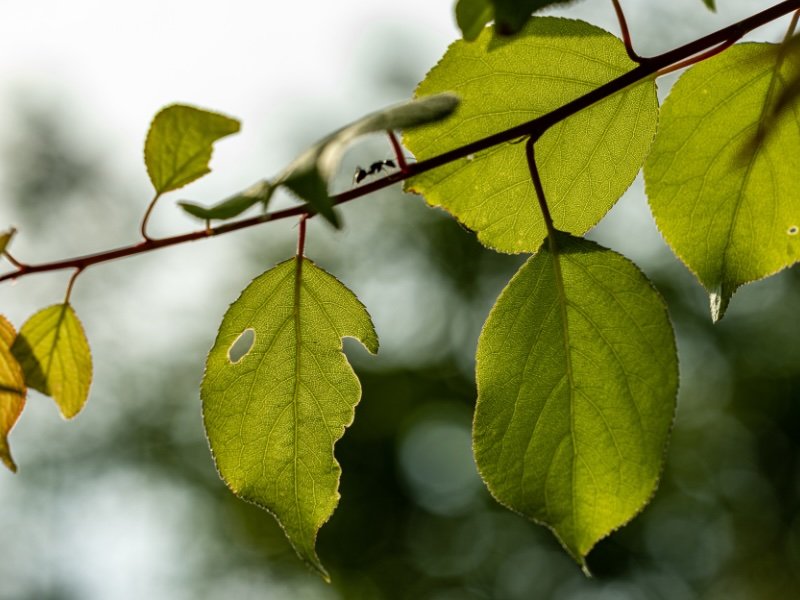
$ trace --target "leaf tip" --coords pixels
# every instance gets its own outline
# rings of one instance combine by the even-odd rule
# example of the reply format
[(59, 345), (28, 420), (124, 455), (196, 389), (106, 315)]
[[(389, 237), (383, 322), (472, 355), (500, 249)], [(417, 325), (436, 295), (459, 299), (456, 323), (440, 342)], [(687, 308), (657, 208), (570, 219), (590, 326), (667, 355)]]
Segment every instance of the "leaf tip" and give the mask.
[(315, 555), (312, 561), (311, 557), (303, 557), (307, 563), (327, 584), (331, 584), (332, 580), (330, 575), (324, 567), (317, 556)]
[(712, 322), (716, 324), (718, 322), (723, 318), (727, 310), (732, 295), (729, 291), (719, 288), (709, 294), (709, 299)]
[(580, 561), (579, 560), (582, 573), (589, 579), (593, 579), (594, 577), (589, 568), (585, 560), (584, 556)]
[(7, 444), (3, 443), (3, 447), (0, 450), (0, 459), (7, 468), (13, 473), (17, 474), (17, 466), (14, 461), (10, 453), (10, 449), (8, 448)]
[(0, 254), (2, 254), (8, 246), (16, 233), (16, 228), (11, 227), (6, 230), (0, 233)]

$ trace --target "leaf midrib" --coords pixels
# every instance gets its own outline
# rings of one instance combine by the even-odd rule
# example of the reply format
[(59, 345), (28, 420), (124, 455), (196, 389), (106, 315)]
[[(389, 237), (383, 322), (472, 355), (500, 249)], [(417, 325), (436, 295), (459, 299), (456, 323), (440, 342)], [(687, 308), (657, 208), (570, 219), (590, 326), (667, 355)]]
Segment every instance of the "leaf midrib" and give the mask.
[(730, 234), (726, 237), (725, 244), (722, 254), (722, 262), (720, 272), (721, 277), (720, 288), (722, 294), (727, 294), (725, 287), (728, 282), (726, 275), (728, 260), (728, 253), (731, 245), (732, 235), (736, 228), (744, 197), (755, 163), (765, 146), (763, 139), (763, 129), (768, 108), (772, 103), (779, 74), (786, 54), (782, 45), (771, 74), (768, 88), (757, 122), (756, 140), (759, 140), (750, 157), (734, 205), (730, 228)]
[(62, 324), (63, 325), (68, 304), (62, 304), (56, 323), (55, 330), (52, 343), (49, 351), (47, 354), (47, 366), (44, 374), (45, 378), (45, 386), (48, 390), (48, 394), (52, 394), (52, 390), (50, 389), (51, 373), (61, 331)]
[(295, 356), (292, 407), (294, 425), (293, 430), (293, 480), (295, 508), (299, 525), (302, 532), (302, 516), (299, 502), (298, 475), (299, 452), (298, 443), (299, 419), (298, 410), (301, 370), (302, 339), (301, 334), (301, 312), (302, 272), (303, 258), (300, 254), (296, 259), (294, 290), (293, 301), (293, 318), (295, 333)]
[(560, 261), (559, 250), (554, 236), (555, 232), (551, 230), (548, 236), (549, 249), (552, 259), (555, 284), (561, 316), (563, 341), (565, 354), (565, 368), (568, 385), (569, 399), (569, 424), (570, 438), (573, 450), (573, 459), (571, 473), (572, 484), (570, 492), (573, 527), (575, 527), (577, 522), (575, 510), (576, 506), (575, 492), (576, 488), (576, 470), (575, 465), (577, 457), (577, 445), (575, 439), (575, 420), (574, 409), (575, 391), (570, 349), (570, 341), (567, 306), (568, 301), (564, 285)]

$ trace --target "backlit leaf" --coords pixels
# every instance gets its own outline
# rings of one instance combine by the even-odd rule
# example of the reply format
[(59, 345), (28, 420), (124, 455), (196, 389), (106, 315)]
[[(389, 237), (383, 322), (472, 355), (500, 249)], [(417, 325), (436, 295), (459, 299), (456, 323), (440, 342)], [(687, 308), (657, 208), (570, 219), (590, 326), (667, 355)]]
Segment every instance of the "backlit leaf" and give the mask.
[(69, 419), (78, 414), (86, 402), (92, 378), (92, 361), (89, 347), (82, 325), (70, 304), (57, 304), (41, 310), (28, 319), (22, 327), (11, 348), (24, 373), (27, 386), (52, 397), (65, 418)]
[(22, 370), (16, 359), (11, 352), (11, 346), (16, 336), (16, 332), (10, 322), (0, 314), (0, 459), (11, 471), (16, 472), (17, 468), (12, 458), (8, 441), (8, 435), (18, 419), (25, 405), (26, 387)]
[(240, 121), (215, 113), (188, 106), (175, 104), (164, 108), (155, 116), (146, 138), (144, 155), (147, 170), (156, 192), (160, 194), (180, 188), (210, 172), (208, 164), (211, 159), (214, 141), (240, 131)]
[[(502, 45), (490, 50), (491, 28), (486, 28), (475, 42), (456, 41), (418, 87), (417, 95), (423, 97), (449, 88), (463, 99), (453, 119), (404, 134), (405, 145), (422, 160), (531, 120), (567, 103), (633, 68), (621, 41), (607, 32), (583, 22), (556, 18), (538, 18), (531, 20), (521, 34)], [(537, 163), (557, 228), (579, 235), (596, 225), (635, 178), (651, 142), (656, 127), (657, 107), (654, 82), (648, 81), (636, 85), (582, 111), (550, 129), (537, 143)], [(531, 252), (537, 249), (546, 233), (526, 163), (524, 143), (506, 143), (412, 178), (406, 189), (422, 194), (430, 205), (443, 207), (465, 225), (476, 231), (483, 245), (506, 252)]]
[[(775, 120), (784, 112), (790, 112), (797, 109), (798, 101), (800, 101), (800, 70), (795, 70), (791, 79), (783, 81), (784, 85), (780, 93), (776, 94), (776, 100), (764, 116), (761, 126), (754, 137), (754, 141), (759, 144), (763, 142), (763, 138), (769, 135), (773, 128)], [(782, 60), (796, 64), (800, 64), (800, 35), (794, 35), (783, 42), (782, 48), (778, 50), (784, 54), (776, 60)]]
[(475, 456), (479, 471), (498, 502), (552, 529), (565, 548), (581, 563), (596, 542), (627, 522), (644, 507), (656, 489), (675, 408), (677, 385), (677, 361), (674, 337), (663, 300), (635, 265), (620, 255), (583, 239), (558, 233), (556, 255), (546, 244), (524, 264), (501, 294), (482, 329), (477, 352), (478, 398), (473, 431)]
[(257, 203), (262, 203), (265, 210), (275, 188), (269, 181), (264, 180), (255, 184), (246, 190), (210, 207), (205, 207), (189, 201), (181, 201), (177, 203), (185, 211), (193, 216), (205, 220), (224, 220), (234, 218)]
[(337, 228), (339, 221), (328, 193), (328, 182), (335, 172), (346, 149), (355, 139), (366, 134), (389, 130), (407, 129), (442, 120), (454, 112), (459, 102), (458, 98), (452, 94), (443, 93), (438, 95), (393, 106), (366, 116), (332, 133), (305, 151), (292, 162), (275, 181), (275, 185), (285, 185)]
[(800, 62), (784, 61), (778, 73), (775, 69), (778, 45), (749, 43), (736, 46), (688, 70), (674, 86), (662, 109), (659, 130), (644, 170), (647, 193), (656, 223), (673, 251), (691, 269), (710, 294), (713, 320), (721, 318), (734, 291), (741, 285), (772, 274), (795, 263), (800, 257), (800, 136), (797, 107), (776, 115), (766, 136), (757, 135), (785, 84), (800, 75)]
[(340, 468), (333, 454), (334, 445), (353, 419), (355, 406), (360, 399), (360, 384), (342, 351), (342, 337), (355, 337), (373, 353), (377, 351), (378, 340), (368, 313), (351, 291), (307, 259), (293, 259), (280, 264), (255, 279), (227, 311), (208, 359), (201, 389), (205, 427), (220, 475), (235, 494), (270, 511), (278, 520), (298, 554), (327, 579), (327, 574), (315, 551), (316, 535), (337, 506)]

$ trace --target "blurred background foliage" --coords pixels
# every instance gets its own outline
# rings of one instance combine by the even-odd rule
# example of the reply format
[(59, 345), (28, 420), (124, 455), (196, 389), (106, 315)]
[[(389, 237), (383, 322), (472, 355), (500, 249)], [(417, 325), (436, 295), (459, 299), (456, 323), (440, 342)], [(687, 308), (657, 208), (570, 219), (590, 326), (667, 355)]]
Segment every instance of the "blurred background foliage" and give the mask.
[[(800, 593), (800, 274), (795, 268), (741, 290), (723, 322), (712, 327), (705, 293), (659, 239), (638, 181), (590, 237), (633, 258), (665, 295), (676, 330), (681, 366), (678, 411), (661, 485), (651, 504), (632, 523), (599, 544), (588, 560), (595, 577), (587, 580), (549, 532), (496, 505), (482, 485), (471, 457), (470, 426), (475, 397), (473, 354), (480, 327), (499, 291), (523, 259), (487, 251), (453, 219), (394, 189), (343, 208), (345, 232), (335, 235), (324, 223), (312, 221), (307, 254), (353, 289), (372, 312), (382, 343), (381, 355), (372, 359), (356, 344), (344, 344), (364, 386), (355, 421), (335, 450), (343, 470), (340, 506), (319, 536), (319, 553), (334, 580), (328, 587), (301, 564), (270, 515), (233, 497), (216, 474), (202, 429), (198, 391), (205, 356), (226, 306), (253, 277), (293, 252), (294, 224), (283, 222), (215, 240), (95, 268), (82, 276), (72, 298), (93, 346), (96, 376), (88, 407), (73, 423), (63, 424), (50, 400), (31, 392), (26, 411), (10, 438), (20, 474), (0, 473), (0, 598), (5, 600), (122, 598), (429, 599), (433, 600), (791, 598)], [(67, 124), (89, 117), (39, 94), (23, 93), (12, 104), (13, 124), (0, 138), (2, 216), (21, 230), (15, 245), (25, 260), (64, 256), (133, 241), (143, 202), (107, 163), (102, 131), (83, 137)], [(64, 274), (28, 278), (0, 290), (3, 311), (18, 325), (35, 309), (62, 298)], [(359, 68), (389, 96), (407, 96), (419, 74), (404, 57), (375, 54)], [(358, 146), (348, 157), (337, 187), (349, 187), (354, 167), (392, 153), (379, 136)], [(333, 110), (285, 142), (292, 152), (348, 119)], [(170, 216), (167, 225), (190, 224)]]

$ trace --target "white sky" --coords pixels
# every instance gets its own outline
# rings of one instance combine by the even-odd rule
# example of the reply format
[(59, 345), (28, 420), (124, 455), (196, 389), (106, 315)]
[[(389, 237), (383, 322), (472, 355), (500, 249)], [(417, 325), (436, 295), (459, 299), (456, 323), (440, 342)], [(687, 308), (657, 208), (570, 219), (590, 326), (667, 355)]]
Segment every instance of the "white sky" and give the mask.
[[(244, 144), (277, 130), (282, 134), (291, 131), (301, 112), (312, 113), (323, 105), (345, 110), (352, 118), (397, 98), (375, 98), (363, 93), (364, 78), (359, 71), (386, 56), (390, 65), (401, 64), (405, 56), (414, 66), (433, 65), (448, 44), (457, 37), (452, 10), (453, 0), (342, 1), (296, 0), (289, 2), (146, 0), (128, 4), (101, 0), (0, 0), (0, 116), (6, 94), (18, 88), (56, 95), (53, 102), (75, 103), (96, 129), (120, 136), (112, 141), (121, 160), (139, 159), (141, 143), (149, 120), (161, 106), (178, 101), (194, 103), (242, 118)], [(638, 0), (623, 0), (638, 47), (654, 51), (667, 48), (673, 38), (686, 40), (753, 12), (753, 8), (768, 4), (759, 0), (721, 0), (721, 14), (714, 16), (703, 9), (700, 0), (674, 0), (666, 5)], [(587, 16), (594, 22), (616, 31), (609, 1), (585, 0), (566, 11), (567, 15)], [(672, 31), (668, 24), (680, 19)]]
[[(21, 90), (38, 95), (55, 107), (68, 106), (88, 140), (99, 131), (115, 164), (123, 172), (135, 174), (142, 193), (149, 192), (141, 165), (141, 149), (148, 122), (161, 106), (182, 101), (229, 114), (243, 120), (243, 133), (228, 142), (231, 152), (218, 152), (215, 158), (229, 176), (224, 189), (231, 192), (230, 181), (242, 176), (243, 183), (276, 172), (297, 150), (282, 143), (288, 135), (306, 143), (328, 132), (314, 128), (341, 114), (341, 123), (408, 96), (413, 90), (389, 90), (371, 81), (392, 74), (379, 72), (405, 67), (412, 77), (421, 78), (457, 36), (451, 0), (370, 0), (296, 0), (289, 2), (142, 0), (131, 4), (101, 0), (0, 0), (0, 137), (11, 97)], [(735, 20), (766, 4), (759, 0), (721, 0), (721, 13), (715, 16), (702, 8), (700, 0), (674, 0), (666, 5), (638, 0), (623, 0), (637, 47), (644, 53), (663, 50)], [(562, 12), (570, 16), (582, 17), (616, 32), (610, 1), (585, 0)]]

